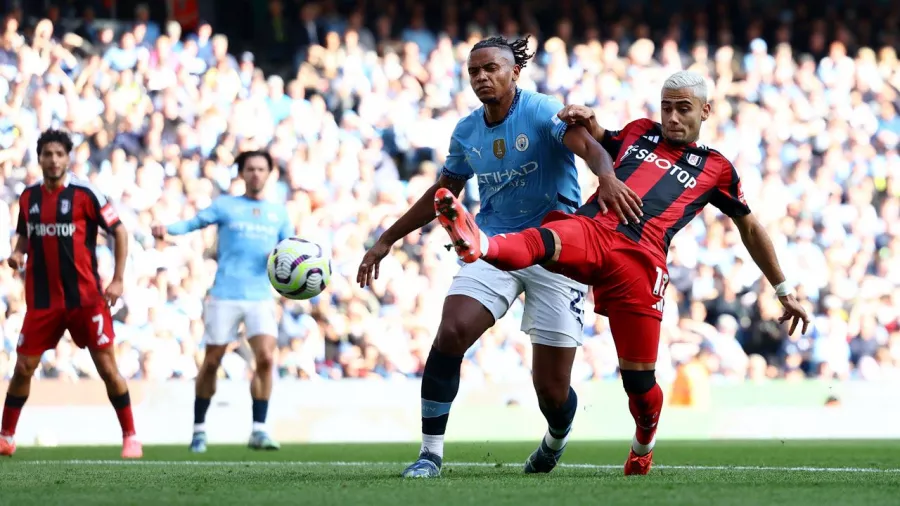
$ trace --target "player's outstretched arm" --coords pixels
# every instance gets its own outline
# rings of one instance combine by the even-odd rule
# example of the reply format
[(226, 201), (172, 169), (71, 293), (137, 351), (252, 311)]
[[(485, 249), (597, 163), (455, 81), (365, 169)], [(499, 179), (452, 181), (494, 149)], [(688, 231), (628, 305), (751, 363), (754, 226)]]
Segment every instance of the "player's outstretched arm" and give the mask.
[(594, 111), (589, 107), (581, 105), (567, 105), (556, 114), (558, 118), (569, 125), (580, 125), (586, 128), (593, 138), (598, 142), (603, 142), (606, 131), (597, 121)]
[(167, 226), (160, 223), (155, 223), (151, 225), (151, 231), (153, 236), (158, 239), (163, 239), (167, 235), (183, 235), (204, 228), (213, 224), (217, 224), (220, 220), (221, 208), (219, 199), (215, 199), (209, 207), (203, 209), (192, 218), (176, 222)]
[(599, 178), (598, 197), (598, 203), (603, 214), (607, 213), (607, 207), (613, 211), (623, 223), (639, 223), (639, 217), (643, 215), (641, 208), (642, 204), (640, 197), (622, 182), (616, 178), (612, 159), (609, 154), (591, 135), (581, 124), (568, 126), (563, 141), (566, 147), (576, 155), (585, 160), (588, 166)]
[(768, 280), (775, 288), (780, 301), (784, 308), (784, 313), (779, 319), (780, 323), (791, 320), (789, 332), (792, 335), (799, 323), (803, 322), (801, 333), (806, 333), (809, 322), (809, 318), (804, 309), (794, 295), (792, 287), (788, 284), (778, 261), (772, 241), (762, 224), (751, 214), (732, 218), (740, 233), (742, 241), (756, 264)]
[(410, 233), (427, 225), (435, 219), (434, 200), (435, 194), (439, 188), (446, 188), (450, 190), (458, 197), (467, 182), (462, 179), (452, 178), (443, 174), (436, 183), (426, 191), (420, 199), (402, 216), (380, 236), (373, 247), (368, 250), (364, 256), (359, 267), (357, 281), (362, 288), (372, 284), (373, 279), (378, 279), (380, 261), (389, 253), (393, 244)]

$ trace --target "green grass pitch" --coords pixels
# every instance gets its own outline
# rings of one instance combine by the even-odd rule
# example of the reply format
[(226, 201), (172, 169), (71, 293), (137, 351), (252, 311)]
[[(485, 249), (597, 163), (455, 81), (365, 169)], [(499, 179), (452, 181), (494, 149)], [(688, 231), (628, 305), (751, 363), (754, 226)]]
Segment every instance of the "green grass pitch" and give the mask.
[(403, 480), (398, 475), (416, 453), (418, 445), (289, 445), (277, 452), (258, 453), (242, 447), (211, 445), (206, 455), (190, 455), (186, 447), (146, 447), (144, 460), (125, 462), (119, 458), (119, 447), (20, 448), (14, 457), (0, 459), (0, 505), (232, 505), (363, 505), (367, 506), (460, 505), (713, 505), (870, 506), (900, 504), (900, 441), (719, 441), (697, 442), (661, 440), (655, 454), (655, 466), (648, 477), (623, 477), (621, 468), (628, 450), (628, 442), (572, 442), (561, 466), (549, 475), (525, 476), (521, 464), (537, 443), (448, 443), (443, 476), (436, 480)]

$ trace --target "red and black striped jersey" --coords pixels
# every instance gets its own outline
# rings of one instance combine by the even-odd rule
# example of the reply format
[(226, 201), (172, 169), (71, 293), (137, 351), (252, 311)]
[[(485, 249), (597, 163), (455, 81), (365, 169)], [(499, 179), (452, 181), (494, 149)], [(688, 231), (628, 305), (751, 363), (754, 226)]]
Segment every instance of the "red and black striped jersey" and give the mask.
[(26, 270), (26, 300), (28, 309), (80, 308), (101, 304), (104, 300), (97, 264), (96, 246), (99, 227), (109, 232), (121, 224), (116, 211), (103, 195), (91, 185), (68, 174), (65, 183), (59, 188), (52, 191), (40, 183), (27, 187), (19, 198), (17, 233), (28, 238)]
[(672, 237), (689, 223), (707, 204), (711, 204), (730, 217), (740, 217), (751, 213), (743, 194), (739, 177), (733, 165), (720, 152), (695, 143), (684, 146), (667, 143), (663, 137), (661, 125), (648, 119), (641, 119), (629, 123), (621, 131), (607, 131), (601, 144), (614, 159), (616, 176), (642, 198), (644, 215), (640, 222), (623, 225), (613, 213), (598, 215), (596, 193), (578, 213), (587, 214), (637, 242), (643, 244), (665, 261)]

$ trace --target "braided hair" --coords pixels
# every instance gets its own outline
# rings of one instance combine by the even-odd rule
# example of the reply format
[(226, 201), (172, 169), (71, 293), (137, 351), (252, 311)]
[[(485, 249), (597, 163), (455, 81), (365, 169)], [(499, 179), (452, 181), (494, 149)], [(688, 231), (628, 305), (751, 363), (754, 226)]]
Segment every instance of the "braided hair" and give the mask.
[(473, 46), (472, 51), (480, 49), (494, 47), (507, 49), (511, 51), (514, 57), (514, 63), (523, 69), (529, 60), (533, 57), (535, 53), (528, 53), (528, 42), (529, 36), (511, 41), (501, 36), (495, 36), (480, 41)]

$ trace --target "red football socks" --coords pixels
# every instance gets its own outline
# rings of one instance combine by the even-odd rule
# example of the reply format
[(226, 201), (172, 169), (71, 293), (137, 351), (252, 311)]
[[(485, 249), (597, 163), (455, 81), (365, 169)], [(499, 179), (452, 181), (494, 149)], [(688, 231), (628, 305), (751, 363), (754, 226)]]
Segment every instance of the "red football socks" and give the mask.
[(119, 422), (123, 432), (123, 437), (128, 437), (136, 434), (132, 412), (131, 406), (129, 405), (124, 408), (118, 409), (116, 411)]
[(648, 445), (652, 441), (656, 431), (659, 417), (663, 406), (663, 392), (658, 384), (654, 384), (652, 389), (642, 394), (628, 394), (629, 400), (629, 409), (636, 423), (636, 432), (635, 436), (639, 444)]
[(136, 434), (130, 400), (130, 395), (127, 391), (123, 394), (115, 397), (111, 397), (110, 400), (115, 410), (123, 433), (123, 437), (128, 437)]
[(539, 263), (547, 254), (545, 243), (538, 229), (530, 228), (519, 233), (498, 235), (489, 238), (488, 250), (482, 259), (504, 271), (513, 271), (523, 269)]
[(7, 394), (3, 410), (2, 419), (2, 423), (0, 423), (0, 436), (5, 436), (9, 437), (14, 436), (21, 411), (27, 398), (15, 396)]

